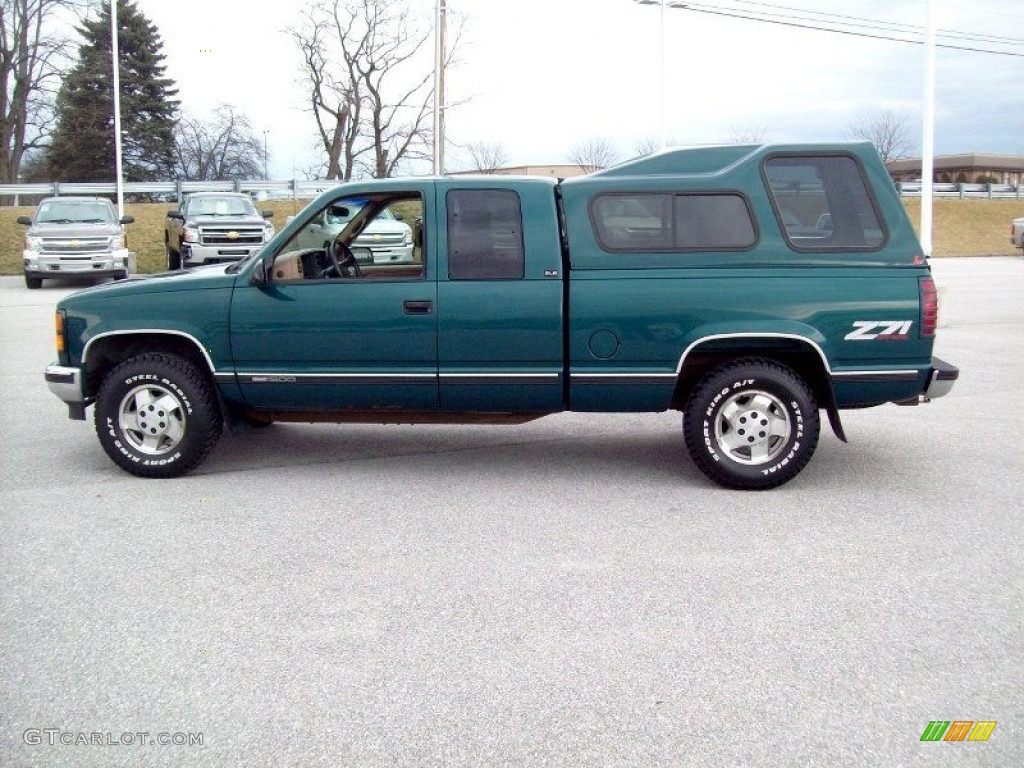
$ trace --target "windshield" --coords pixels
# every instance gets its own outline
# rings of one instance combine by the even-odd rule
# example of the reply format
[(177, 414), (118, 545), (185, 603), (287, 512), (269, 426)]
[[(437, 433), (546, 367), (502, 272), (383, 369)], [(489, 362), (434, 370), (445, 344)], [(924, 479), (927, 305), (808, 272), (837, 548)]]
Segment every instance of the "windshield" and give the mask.
[(188, 214), (194, 216), (212, 215), (217, 216), (233, 216), (258, 215), (254, 205), (248, 198), (240, 197), (224, 197), (204, 195), (188, 199)]
[(108, 201), (101, 200), (55, 200), (41, 202), (34, 222), (39, 223), (114, 223), (116, 220), (113, 208)]

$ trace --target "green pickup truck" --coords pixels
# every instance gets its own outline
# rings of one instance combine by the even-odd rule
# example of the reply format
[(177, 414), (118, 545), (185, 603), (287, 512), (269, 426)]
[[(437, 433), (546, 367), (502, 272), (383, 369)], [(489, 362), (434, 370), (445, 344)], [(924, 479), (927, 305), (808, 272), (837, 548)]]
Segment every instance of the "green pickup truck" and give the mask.
[[(320, 196), (260, 250), (239, 263), (189, 269), (94, 288), (68, 296), (56, 307), (58, 361), (46, 369), (45, 380), (77, 420), (95, 403), (95, 426), (101, 445), (116, 464), (139, 477), (173, 477), (203, 462), (224, 429), (280, 422), (519, 423), (557, 412), (682, 412), (683, 439), (694, 462), (714, 482), (737, 489), (769, 489), (795, 477), (815, 452), (822, 410), (842, 440), (841, 410), (891, 403), (916, 404), (948, 393), (959, 370), (932, 356), (937, 320), (937, 292), (917, 239), (881, 162), (869, 143), (818, 145), (729, 146), (671, 150), (569, 181), (497, 175), (348, 182)], [(415, 222), (413, 259), (400, 263), (365, 263), (350, 247), (380, 217)], [(327, 214), (349, 222), (332, 240), (311, 248), (307, 231)]]

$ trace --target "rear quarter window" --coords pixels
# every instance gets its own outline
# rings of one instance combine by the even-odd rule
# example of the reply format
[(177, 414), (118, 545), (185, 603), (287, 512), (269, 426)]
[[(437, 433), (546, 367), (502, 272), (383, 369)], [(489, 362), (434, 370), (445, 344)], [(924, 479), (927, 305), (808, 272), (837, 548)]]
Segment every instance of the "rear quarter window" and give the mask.
[(764, 174), (770, 197), (783, 233), (790, 246), (797, 251), (875, 251), (884, 247), (888, 236), (873, 197), (857, 160), (847, 155), (827, 156), (786, 156), (769, 158), (764, 164)]
[(600, 195), (591, 202), (591, 217), (597, 241), (604, 250), (614, 252), (666, 252), (748, 250), (757, 242), (757, 229), (745, 197), (735, 193), (715, 192), (711, 193), (612, 193)]

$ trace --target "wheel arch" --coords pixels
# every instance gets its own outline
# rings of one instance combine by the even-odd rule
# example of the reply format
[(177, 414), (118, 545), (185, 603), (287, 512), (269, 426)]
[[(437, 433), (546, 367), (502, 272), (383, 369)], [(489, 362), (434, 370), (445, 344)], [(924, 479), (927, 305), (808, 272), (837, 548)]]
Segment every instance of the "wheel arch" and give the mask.
[(99, 334), (89, 339), (82, 351), (82, 364), (87, 374), (85, 384), (85, 394), (88, 399), (95, 396), (106, 373), (124, 360), (146, 352), (163, 352), (177, 355), (191, 361), (205, 374), (216, 391), (215, 373), (216, 369), (209, 353), (195, 337), (186, 332), (163, 329), (141, 329), (139, 330), (113, 331)]
[(830, 424), (837, 437), (845, 442), (846, 438), (841, 423), (832, 384), (831, 368), (824, 350), (817, 341), (806, 336), (792, 333), (754, 332), (731, 332), (707, 335), (694, 340), (682, 354), (676, 367), (677, 379), (672, 398), (672, 408), (682, 411), (691, 392), (708, 372), (724, 363), (744, 357), (771, 359), (791, 368), (807, 382), (818, 404), (827, 411)]

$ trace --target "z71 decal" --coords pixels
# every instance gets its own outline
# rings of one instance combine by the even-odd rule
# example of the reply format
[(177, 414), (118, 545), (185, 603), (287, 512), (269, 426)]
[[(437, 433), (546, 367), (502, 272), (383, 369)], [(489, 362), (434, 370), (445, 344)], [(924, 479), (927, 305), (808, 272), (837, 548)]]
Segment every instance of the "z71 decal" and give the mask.
[(856, 341), (867, 340), (907, 340), (914, 321), (853, 321), (854, 330), (847, 334), (843, 339)]

